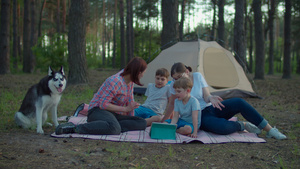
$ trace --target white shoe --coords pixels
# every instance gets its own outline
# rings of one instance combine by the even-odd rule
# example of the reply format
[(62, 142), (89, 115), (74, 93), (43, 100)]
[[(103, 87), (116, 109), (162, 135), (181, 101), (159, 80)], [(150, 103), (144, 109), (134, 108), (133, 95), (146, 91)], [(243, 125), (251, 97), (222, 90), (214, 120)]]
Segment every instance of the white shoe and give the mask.
[(245, 125), (245, 130), (246, 130), (251, 133), (261, 134), (261, 129), (260, 129), (256, 126), (253, 124), (249, 122), (246, 122)]
[(278, 129), (274, 127), (275, 128), (273, 128), (268, 132), (267, 133), (266, 137), (268, 138), (272, 138), (272, 137), (279, 140), (286, 139), (287, 137), (285, 135), (278, 131)]

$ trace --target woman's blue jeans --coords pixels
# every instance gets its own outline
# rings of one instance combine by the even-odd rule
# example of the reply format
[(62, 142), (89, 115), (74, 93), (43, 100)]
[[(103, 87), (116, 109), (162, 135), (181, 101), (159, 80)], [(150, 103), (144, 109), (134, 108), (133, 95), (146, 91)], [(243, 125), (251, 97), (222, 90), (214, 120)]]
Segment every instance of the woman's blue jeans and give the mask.
[(137, 130), (145, 130), (147, 123), (145, 120), (139, 117), (122, 115), (116, 113), (101, 109), (98, 107), (96, 107), (90, 110), (89, 110), (88, 114), (87, 123), (78, 125), (76, 127), (76, 132), (82, 134), (106, 135), (118, 135), (122, 132)]
[(233, 133), (238, 131), (242, 131), (244, 130), (244, 126), (243, 124), (242, 126), (240, 122), (230, 121), (227, 120), (231, 118), (235, 115), (239, 113), (248, 121), (257, 126), (258, 128), (263, 129), (268, 123), (252, 106), (243, 99), (239, 98), (233, 98), (226, 100), (222, 101), (222, 104), (226, 107), (221, 110), (220, 110), (216, 108), (213, 108), (213, 106), (206, 107), (202, 112), (201, 126), (200, 129), (206, 131), (218, 134), (220, 134), (224, 135)]

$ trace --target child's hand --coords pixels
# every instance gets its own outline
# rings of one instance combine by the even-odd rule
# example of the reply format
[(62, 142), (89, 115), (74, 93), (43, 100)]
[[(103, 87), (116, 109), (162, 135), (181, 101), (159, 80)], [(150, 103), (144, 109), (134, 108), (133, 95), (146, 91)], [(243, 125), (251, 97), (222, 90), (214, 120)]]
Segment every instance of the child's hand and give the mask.
[(189, 136), (193, 138), (197, 138), (197, 133), (193, 133), (189, 135)]

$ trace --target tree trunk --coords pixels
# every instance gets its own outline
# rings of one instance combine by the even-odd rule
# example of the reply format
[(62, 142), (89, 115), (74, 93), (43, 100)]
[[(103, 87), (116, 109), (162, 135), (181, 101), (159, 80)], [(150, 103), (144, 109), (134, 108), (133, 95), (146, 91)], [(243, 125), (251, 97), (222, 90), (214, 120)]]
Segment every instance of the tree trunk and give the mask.
[(183, 35), (184, 27), (185, 13), (186, 0), (182, 0), (181, 11), (181, 18), (179, 30), (179, 40), (182, 41), (183, 41)]
[(269, 75), (273, 75), (274, 73), (274, 42), (274, 17), (276, 8), (275, 5), (275, 0), (270, 0), (271, 5), (269, 6), (271, 6), (269, 12), (269, 37), (270, 41), (269, 44), (269, 69), (268, 73)]
[[(247, 0), (245, 0), (244, 3), (244, 26), (243, 24), (244, 28), (244, 39), (245, 53), (247, 53), (247, 46), (248, 42), (247, 41), (248, 27), (247, 18), (249, 17), (248, 15), (247, 6), (248, 8)], [(247, 58), (245, 58), (245, 60), (247, 64), (247, 70), (249, 70), (249, 63), (247, 62)], [(245, 54), (246, 56), (248, 55), (246, 54)]]
[(215, 40), (215, 34), (216, 20), (216, 10), (217, 0), (211, 0), (213, 5), (213, 20), (211, 32), (210, 39), (211, 41)]
[(218, 6), (219, 10), (218, 15), (219, 20), (218, 21), (218, 34), (217, 41), (221, 46), (225, 47), (225, 42), (224, 35), (225, 29), (224, 14), (224, 10), (225, 0), (219, 0), (218, 2)]
[[(297, 64), (296, 73), (300, 75), (300, 50), (298, 49), (297, 48), (298, 52), (296, 52)], [(299, 44), (299, 42), (297, 43)], [(298, 45), (298, 46), (299, 46), (300, 45)]]
[(65, 33), (66, 19), (66, 0), (62, 0), (62, 31), (60, 32)]
[(56, 11), (57, 9), (56, 13), (57, 11), (56, 16), (56, 29), (57, 33), (60, 33), (60, 0), (57, 0), (57, 7)]
[(70, 84), (74, 84), (87, 83), (88, 81), (87, 71), (86, 54), (86, 39), (85, 41), (86, 33), (87, 19), (88, 7), (89, 3), (88, 0), (72, 0), (70, 9), (69, 14), (69, 23), (68, 44), (69, 57), (68, 58), (69, 68), (68, 83)]
[(253, 54), (252, 56), (253, 52), (253, 24), (251, 19), (249, 18), (251, 17), (248, 17), (249, 25), (249, 72), (252, 73), (253, 73)]
[(121, 40), (121, 44), (120, 42), (121, 48), (121, 68), (125, 68), (126, 63), (125, 54), (125, 41), (124, 28), (125, 30), (124, 21), (124, 5), (123, 0), (119, 0), (119, 5), (120, 21), (120, 26)]
[(3, 74), (10, 73), (10, 38), (9, 40), (10, 32), (10, 0), (2, 0), (1, 3), (1, 32), (0, 49), (1, 47), (0, 54), (0, 74)]
[(292, 8), (291, 0), (285, 0), (285, 6), (286, 10), (284, 16), (284, 52), (283, 69), (283, 74), (282, 78), (284, 79), (288, 79), (291, 78), (292, 69), (291, 68), (291, 6)]
[(17, 4), (18, 4), (17, 0), (13, 0), (13, 51), (12, 49), (13, 57), (13, 68), (16, 69), (18, 68), (18, 30), (17, 32), (18, 28), (18, 24), (17, 9)]
[[(98, 23), (99, 19), (96, 19), (94, 25), (94, 31), (93, 46), (94, 46), (93, 51), (93, 55), (96, 56), (98, 51)], [(94, 8), (95, 12), (94, 12), (95, 14), (95, 18), (98, 18), (98, 12), (99, 14), (98, 7), (99, 9), (98, 1), (96, 1), (94, 7), (95, 5), (95, 10)]]
[(161, 4), (162, 12), (163, 28), (161, 36), (161, 45), (162, 47), (173, 42), (176, 42), (177, 31), (179, 31), (175, 28), (177, 28), (177, 22), (179, 22), (175, 19), (177, 19), (176, 13), (177, 9), (177, 0), (162, 0)]
[(261, 0), (253, 0), (254, 21), (255, 29), (255, 45), (256, 43), (255, 50), (255, 73), (255, 79), (264, 79), (264, 66), (265, 62), (264, 51), (264, 38), (262, 26), (262, 21), (261, 4)]
[(244, 2), (245, 4), (244, 0), (235, 0), (235, 11), (234, 30), (234, 35), (233, 48), (236, 53), (235, 52), (235, 57), (238, 62), (243, 68), (245, 71), (247, 67), (246, 58), (246, 50), (245, 43), (244, 24)]
[(105, 0), (103, 0), (102, 13), (103, 25), (102, 40), (102, 66), (105, 67), (106, 63), (106, 45), (105, 47), (106, 41), (106, 15), (105, 4)]
[(127, 20), (126, 24), (127, 26), (127, 39), (126, 37), (127, 43), (127, 61), (130, 61), (133, 56), (134, 45), (133, 44), (134, 39), (133, 34), (133, 13), (132, 9), (133, 7), (132, 0), (126, 0), (127, 4), (127, 18), (126, 16)]
[(117, 9), (117, 4), (118, 0), (115, 0), (114, 13), (113, 28), (113, 52), (112, 63), (112, 67), (115, 68), (116, 68), (116, 61), (115, 63), (116, 57), (116, 44), (117, 46), (116, 37), (116, 23), (117, 19), (116, 21)]
[(46, 0), (44, 0), (40, 11), (40, 15), (38, 27), (38, 38), (41, 37), (41, 28), (42, 18), (43, 14), (42, 16), (43, 12), (43, 11), (46, 5)]
[(35, 29), (35, 0), (31, 0), (31, 24), (30, 39), (30, 56), (32, 63), (32, 67), (33, 65), (32, 69), (34, 69), (36, 63), (35, 62), (35, 55), (33, 54), (32, 47), (34, 47), (36, 43), (35, 32), (36, 32)]
[(23, 28), (23, 72), (28, 73), (32, 73), (33, 71), (34, 66), (33, 65), (33, 58), (31, 58), (31, 56), (30, 51), (31, 53), (30, 44), (30, 33), (31, 28), (30, 23), (31, 23), (30, 14), (30, 0), (24, 0), (24, 16), (23, 23), (24, 21)]

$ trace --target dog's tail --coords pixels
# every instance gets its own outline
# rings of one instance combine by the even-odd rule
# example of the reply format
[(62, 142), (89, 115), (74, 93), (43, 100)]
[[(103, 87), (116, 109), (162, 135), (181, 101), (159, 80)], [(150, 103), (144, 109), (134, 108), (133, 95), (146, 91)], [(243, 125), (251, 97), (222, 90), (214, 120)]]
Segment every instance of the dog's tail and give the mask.
[(21, 112), (17, 112), (15, 115), (15, 121), (17, 125), (22, 127), (25, 128), (30, 128), (32, 125), (31, 120), (27, 117)]

